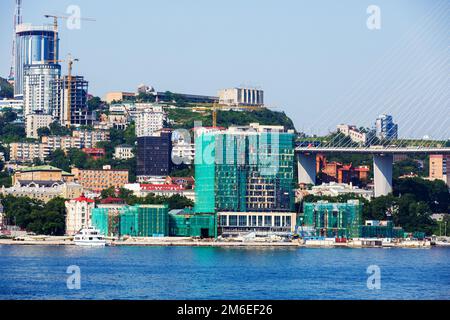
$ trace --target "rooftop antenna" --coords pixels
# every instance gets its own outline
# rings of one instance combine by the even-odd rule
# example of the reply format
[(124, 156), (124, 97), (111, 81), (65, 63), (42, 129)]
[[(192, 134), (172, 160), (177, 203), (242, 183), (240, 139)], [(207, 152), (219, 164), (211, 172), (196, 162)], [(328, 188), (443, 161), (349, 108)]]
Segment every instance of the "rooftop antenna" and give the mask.
[(15, 75), (15, 67), (14, 69), (15, 61), (15, 57), (16, 37), (16, 27), (21, 24), (22, 24), (22, 11), (21, 13), (22, 0), (16, 0), (15, 3), (15, 10), (13, 24), (13, 39), (12, 44), (11, 61), (11, 65), (10, 69), (9, 78), (10, 81), (14, 79)]

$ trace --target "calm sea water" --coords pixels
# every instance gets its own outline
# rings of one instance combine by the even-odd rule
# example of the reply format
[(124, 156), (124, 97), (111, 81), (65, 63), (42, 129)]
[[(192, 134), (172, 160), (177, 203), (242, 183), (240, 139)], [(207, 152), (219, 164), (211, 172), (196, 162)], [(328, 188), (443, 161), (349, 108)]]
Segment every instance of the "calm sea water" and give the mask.
[[(441, 248), (425, 249), (335, 249), (275, 248), (271, 249), (174, 247), (117, 247), (95, 248), (36, 246), (0, 246), (0, 299), (450, 299), (450, 249)], [(77, 290), (68, 290), (66, 268), (71, 265), (78, 265), (81, 271), (81, 288)], [(381, 290), (368, 290), (367, 285), (367, 269), (369, 265), (377, 265), (381, 272)]]

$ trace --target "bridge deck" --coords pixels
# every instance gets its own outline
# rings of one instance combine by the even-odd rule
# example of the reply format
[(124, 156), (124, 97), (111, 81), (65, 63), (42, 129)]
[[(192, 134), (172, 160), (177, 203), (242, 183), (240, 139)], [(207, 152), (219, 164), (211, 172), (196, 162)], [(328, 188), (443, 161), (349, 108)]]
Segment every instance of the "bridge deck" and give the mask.
[(450, 154), (450, 148), (419, 148), (421, 147), (413, 148), (414, 147), (401, 148), (350, 148), (316, 147), (296, 147), (294, 152), (301, 153), (352, 153), (375, 154)]

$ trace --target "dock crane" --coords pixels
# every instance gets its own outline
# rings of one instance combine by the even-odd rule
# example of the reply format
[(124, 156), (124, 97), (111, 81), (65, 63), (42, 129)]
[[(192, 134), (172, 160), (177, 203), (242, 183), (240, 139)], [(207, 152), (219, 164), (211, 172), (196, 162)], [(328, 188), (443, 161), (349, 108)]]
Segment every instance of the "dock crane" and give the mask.
[[(68, 16), (64, 16), (50, 15), (48, 14), (43, 16), (46, 18), (51, 18), (53, 19), (54, 39), (54, 57), (56, 58), (57, 45), (58, 35), (58, 19), (64, 19), (66, 20), (71, 18), (73, 17)], [(78, 20), (89, 21), (95, 21), (95, 19), (89, 18), (83, 18), (79, 17), (81, 18), (77, 18)]]

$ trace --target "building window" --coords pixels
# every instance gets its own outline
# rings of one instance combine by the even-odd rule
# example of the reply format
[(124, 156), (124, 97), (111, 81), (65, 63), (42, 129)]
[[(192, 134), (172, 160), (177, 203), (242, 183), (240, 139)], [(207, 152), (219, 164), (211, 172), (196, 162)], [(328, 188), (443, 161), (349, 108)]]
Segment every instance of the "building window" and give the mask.
[(275, 224), (274, 222), (275, 226), (279, 227), (280, 225), (281, 227), (281, 217), (279, 216), (275, 216)]
[(291, 218), (290, 216), (286, 216), (285, 219), (285, 226), (289, 226), (290, 228), (291, 224)]
[(235, 215), (230, 215), (229, 218), (229, 226), (237, 226), (237, 216)]
[(245, 216), (239, 216), (239, 226), (247, 226), (247, 217)]
[(265, 216), (264, 219), (264, 226), (272, 226), (272, 217), (270, 216)]

